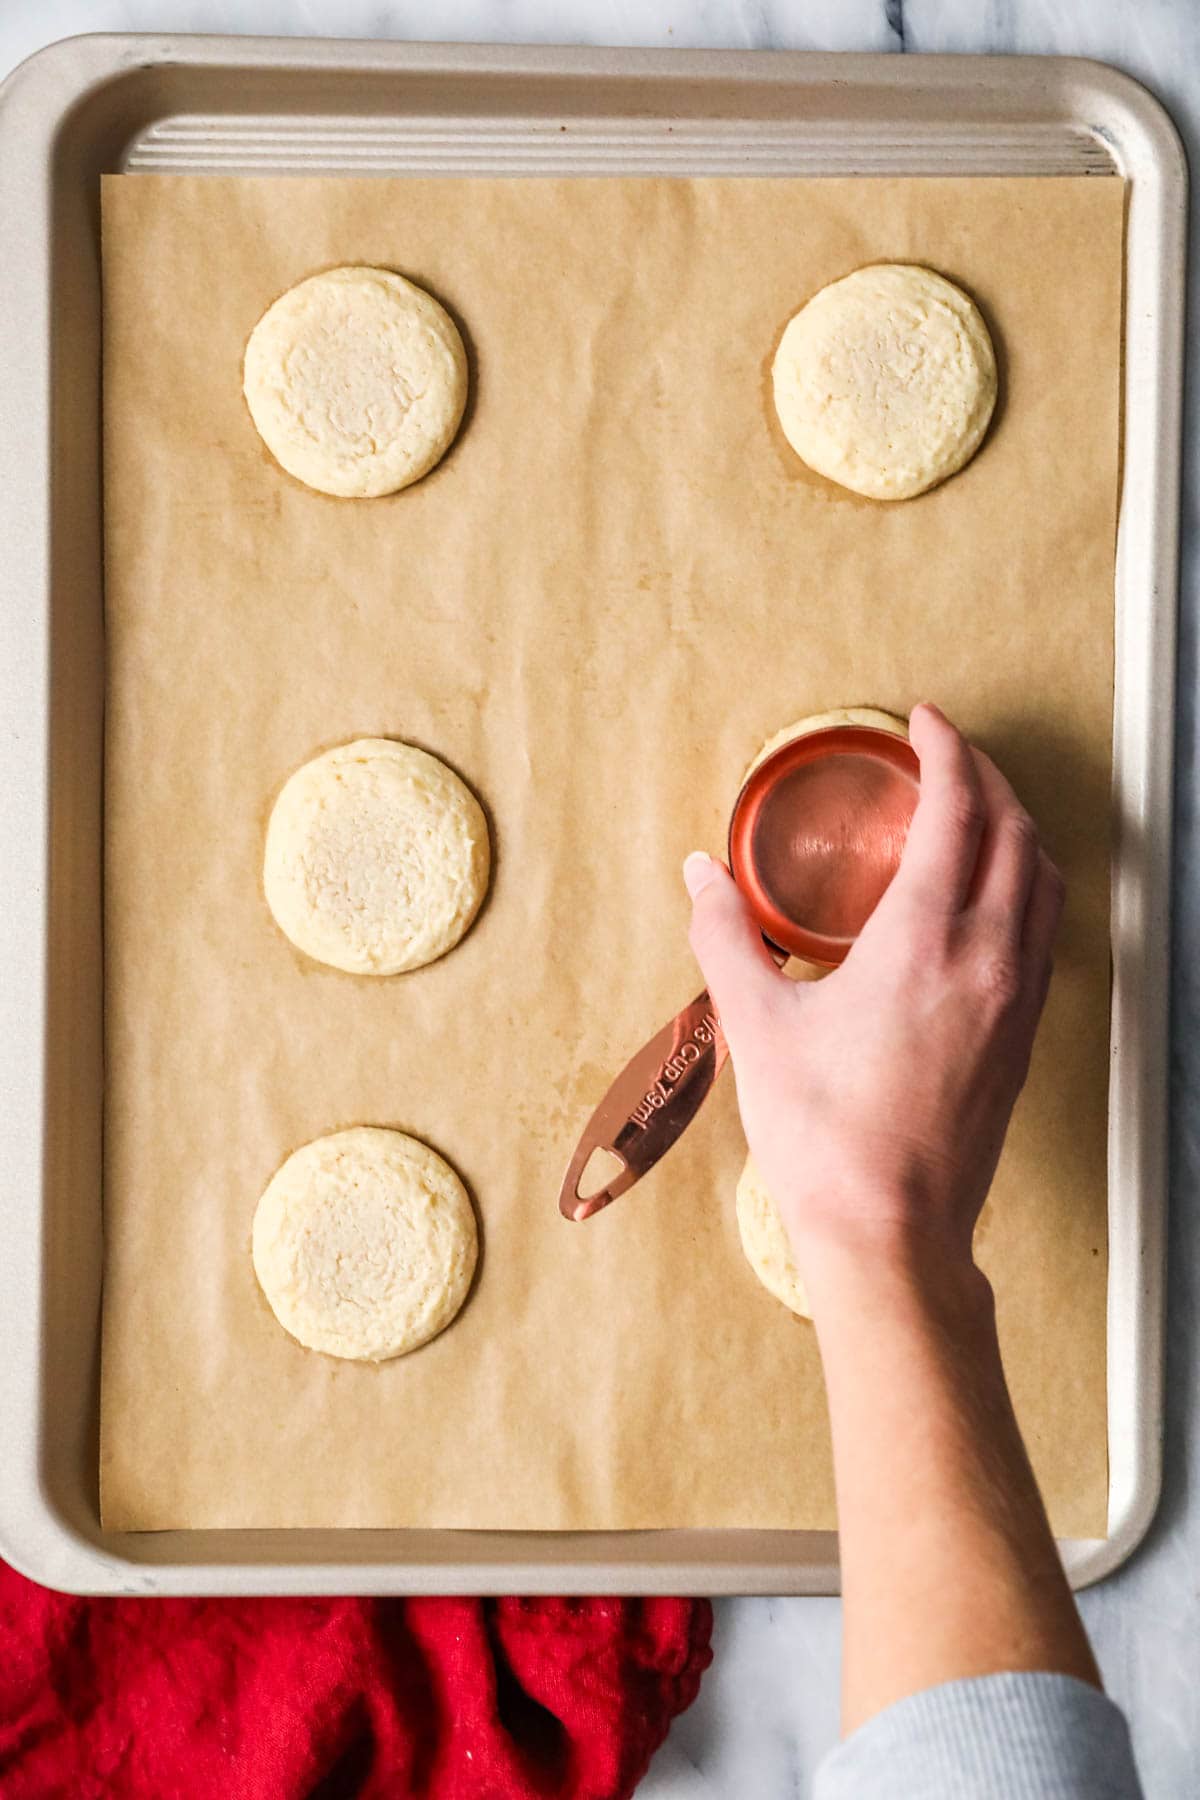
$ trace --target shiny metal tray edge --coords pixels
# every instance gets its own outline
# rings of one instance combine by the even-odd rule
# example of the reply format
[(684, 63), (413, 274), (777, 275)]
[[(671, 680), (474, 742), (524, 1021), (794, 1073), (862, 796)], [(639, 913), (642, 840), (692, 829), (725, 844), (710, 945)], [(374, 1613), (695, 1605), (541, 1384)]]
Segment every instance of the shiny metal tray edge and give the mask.
[(0, 305), (15, 345), (0, 398), (0, 539), (6, 547), (0, 620), (0, 699), (7, 728), (0, 892), (0, 1077), (7, 1179), (0, 1194), (0, 1550), (18, 1567), (54, 1588), (98, 1593), (672, 1592), (814, 1594), (838, 1591), (834, 1533), (745, 1531), (554, 1534), (429, 1531), (103, 1532), (96, 1497), (100, 1248), (102, 581), (99, 457), (98, 175), (112, 169), (320, 172), (525, 172), (1121, 174), (1130, 180), (1126, 253), (1123, 491), (1117, 555), (1108, 1337), (1109, 1537), (1063, 1542), (1064, 1563), (1077, 1587), (1109, 1574), (1141, 1541), (1158, 1500), (1161, 1460), (1165, 1253), (1169, 903), (1187, 168), (1178, 136), (1159, 102), (1124, 74), (1092, 62), (1057, 59), (598, 50), (138, 35), (71, 38), (32, 57), (0, 88), (0, 214), (6, 222)]

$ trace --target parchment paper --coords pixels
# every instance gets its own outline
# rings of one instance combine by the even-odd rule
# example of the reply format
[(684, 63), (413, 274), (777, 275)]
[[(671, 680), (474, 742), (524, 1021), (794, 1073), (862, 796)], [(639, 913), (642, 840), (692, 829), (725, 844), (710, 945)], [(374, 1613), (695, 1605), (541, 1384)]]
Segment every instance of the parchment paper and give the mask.
[[(741, 1258), (732, 1200), (743, 1144), (728, 1076), (681, 1144), (641, 1188), (583, 1227), (559, 1219), (555, 1190), (578, 1131), (617, 1066), (700, 985), (687, 945), (680, 859), (696, 845), (719, 850), (740, 773), (768, 735), (798, 716), (855, 702), (900, 711), (933, 696), (1009, 770), (1069, 878), (1069, 904), (1052, 998), (983, 1233), (983, 1259), (997, 1287), (1006, 1366), (1057, 1530), (1102, 1535), (1105, 1525), (1105, 1150), (1108, 1002), (1108, 832), (1123, 189), (1116, 180), (262, 180), (131, 176), (105, 182), (104, 233), (108, 717), (106, 778), (107, 1112), (102, 1439), (103, 1516), (108, 1527), (374, 1525), (487, 1527), (828, 1526), (834, 1519), (829, 1446), (814, 1334), (762, 1291)], [(394, 735), (433, 750), (463, 773), (489, 809), (496, 851), (492, 898), (468, 939), (435, 967), (389, 980), (354, 979), (304, 961), (272, 926), (259, 877), (264, 823), (280, 783), (313, 752), (357, 735)], [(773, 424), (766, 372), (783, 324), (817, 287), (881, 258), (926, 262), (966, 285), (986, 310), (1001, 356), (1003, 397), (991, 438), (966, 472), (926, 498), (887, 506), (856, 499), (804, 471)], [(364, 1121), (423, 1136), (460, 1169), (477, 1204), (485, 1248), (475, 1292), (455, 1326), (425, 1350), (375, 1369), (300, 1349), (274, 1321), (252, 1275), (248, 1234), (258, 1194), (287, 1152), (317, 1134)], [(323, 265), (387, 264), (430, 288), (460, 319), (473, 356), (472, 402), (457, 446), (434, 475), (395, 499), (323, 499), (283, 476), (257, 440), (239, 392), (246, 334), (279, 291)]]

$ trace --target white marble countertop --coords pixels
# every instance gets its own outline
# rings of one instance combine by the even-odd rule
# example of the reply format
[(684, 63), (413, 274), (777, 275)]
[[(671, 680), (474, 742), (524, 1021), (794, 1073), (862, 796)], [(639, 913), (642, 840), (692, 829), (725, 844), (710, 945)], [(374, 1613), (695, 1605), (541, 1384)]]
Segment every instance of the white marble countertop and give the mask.
[[(1189, 146), (1200, 187), (1200, 25), (1194, 0), (36, 0), (0, 0), (0, 75), (56, 37), (97, 30), (192, 31), (699, 47), (1083, 54), (1113, 62), (1146, 82), (1168, 105)], [(1176, 930), (1174, 958), (1173, 1123), (1165, 1489), (1158, 1517), (1143, 1548), (1118, 1575), (1082, 1597), (1083, 1608), (1110, 1690), (1129, 1712), (1149, 1800), (1190, 1800), (1200, 1789), (1200, 1189), (1200, 902), (1190, 874), (1197, 850), (1197, 586), (1200, 575), (1200, 468), (1193, 454), (1186, 473), (1178, 735)], [(680, 1720), (641, 1790), (646, 1800), (724, 1800), (733, 1795), (775, 1800), (808, 1794), (814, 1766), (836, 1737), (840, 1608), (834, 1600), (726, 1600), (718, 1606), (715, 1662), (696, 1705)], [(1192, 380), (1187, 418), (1190, 443), (1200, 436), (1200, 382)], [(1200, 341), (1200, 309), (1192, 292), (1190, 344)]]

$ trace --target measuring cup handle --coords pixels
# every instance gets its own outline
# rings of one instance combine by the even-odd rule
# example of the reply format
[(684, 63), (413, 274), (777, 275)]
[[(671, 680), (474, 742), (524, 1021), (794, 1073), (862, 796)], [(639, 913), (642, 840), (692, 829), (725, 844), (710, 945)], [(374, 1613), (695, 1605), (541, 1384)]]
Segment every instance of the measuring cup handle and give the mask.
[[(634, 1055), (596, 1108), (569, 1163), (559, 1195), (559, 1209), (566, 1218), (577, 1222), (588, 1218), (626, 1192), (666, 1154), (690, 1123), (726, 1062), (728, 1050), (714, 1005), (705, 989)], [(598, 1151), (619, 1165), (605, 1184), (589, 1194), (579, 1191), (587, 1166)]]

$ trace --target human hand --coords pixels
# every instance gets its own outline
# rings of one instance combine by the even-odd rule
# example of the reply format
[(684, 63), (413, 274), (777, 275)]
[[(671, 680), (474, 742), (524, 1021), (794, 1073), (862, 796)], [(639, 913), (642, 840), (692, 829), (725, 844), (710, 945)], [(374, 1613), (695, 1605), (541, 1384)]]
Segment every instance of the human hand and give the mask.
[(719, 1013), (734, 1065), (740, 1111), (751, 1150), (789, 1231), (799, 1265), (819, 1306), (819, 1265), (827, 1252), (919, 1254), (970, 1266), (972, 1233), (995, 1171), (1012, 1110), (1026, 1076), (1035, 1030), (1044, 1004), (1064, 892), (1061, 876), (1040, 846), (1035, 826), (996, 767), (931, 706), (919, 706), (910, 719), (910, 737), (921, 766), (920, 796), (898, 872), (842, 965), (818, 983), (794, 983), (774, 965), (743, 896), (722, 864), (697, 852), (686, 860), (685, 879), (693, 901), (691, 944)]

